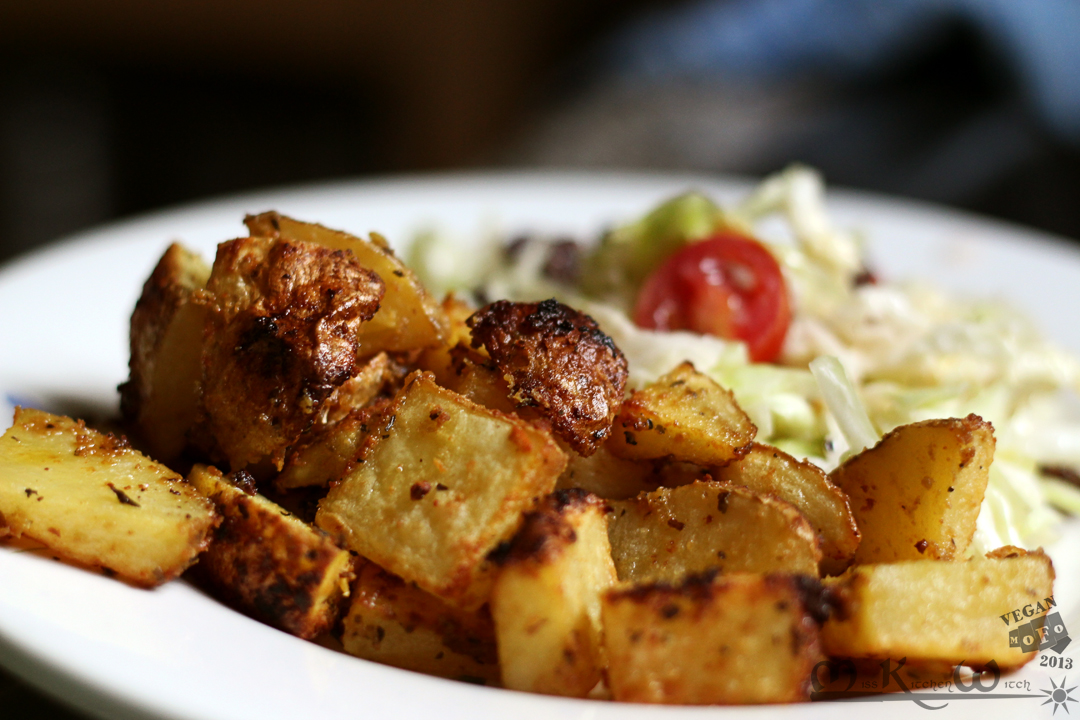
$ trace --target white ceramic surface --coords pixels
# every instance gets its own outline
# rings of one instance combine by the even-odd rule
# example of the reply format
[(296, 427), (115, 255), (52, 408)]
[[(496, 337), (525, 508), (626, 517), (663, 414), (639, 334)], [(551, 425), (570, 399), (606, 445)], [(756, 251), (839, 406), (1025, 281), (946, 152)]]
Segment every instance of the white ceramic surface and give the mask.
[[(902, 717), (927, 712), (908, 701), (756, 708), (659, 708), (540, 697), (431, 678), (362, 661), (293, 638), (234, 613), (181, 581), (147, 592), (31, 554), (0, 546), (0, 664), (47, 692), (99, 717), (202, 720), (383, 718), (610, 718), (769, 717), (812, 718)], [(747, 183), (706, 177), (611, 174), (477, 174), (345, 183), (255, 194), (156, 213), (82, 234), (0, 268), (0, 427), (9, 426), (13, 403), (114, 413), (117, 384), (126, 378), (128, 317), (145, 278), (170, 240), (180, 240), (211, 258), (216, 242), (243, 234), (242, 216), (269, 209), (357, 232), (379, 230), (398, 247), (418, 229), (435, 225), (453, 232), (468, 253), (470, 239), (493, 227), (510, 232), (532, 230), (588, 235), (609, 224), (634, 217), (669, 195), (695, 186), (727, 201), (742, 195)], [(836, 223), (866, 232), (872, 266), (885, 278), (924, 278), (966, 294), (1010, 298), (1061, 344), (1080, 354), (1080, 249), (1036, 232), (933, 207), (835, 191), (829, 202)], [(938, 696), (950, 705), (933, 716), (972, 718), (1050, 717), (1053, 707), (1033, 698), (972, 700), (973, 692)], [(1073, 522), (1053, 549), (1058, 574), (1057, 597), (1067, 622), (1080, 634), (1080, 562), (1072, 549), (1080, 547), (1080, 526)], [(1030, 666), (1011, 680), (1029, 681), (1028, 689), (995, 688), (994, 693), (1033, 693), (1080, 674), (1079, 660), (1072, 672)]]

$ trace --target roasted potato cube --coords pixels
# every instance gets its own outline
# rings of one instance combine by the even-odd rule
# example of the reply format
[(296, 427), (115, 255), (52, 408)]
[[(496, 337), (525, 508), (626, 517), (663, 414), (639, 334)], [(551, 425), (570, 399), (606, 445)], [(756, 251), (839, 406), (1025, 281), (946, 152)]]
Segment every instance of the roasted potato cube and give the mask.
[(446, 295), (440, 306), (445, 322), (445, 338), (441, 344), (423, 350), (417, 359), (416, 368), (431, 372), (435, 375), (438, 384), (448, 388), (451, 381), (451, 375), (454, 371), (451, 351), (459, 345), (469, 346), (471, 339), (471, 332), (466, 322), (475, 310), (469, 304), (458, 298), (451, 292)]
[(174, 578), (184, 571), (209, 543), (209, 534), (218, 520), (212, 504), (174, 472), (131, 449), (124, 439), (92, 431), (82, 422), (32, 409), (16, 408), (13, 425), (0, 439), (0, 524), (16, 537), (25, 535), (46, 545), (61, 558), (95, 568), (139, 586), (152, 587)]
[(851, 509), (862, 537), (854, 560), (855, 564), (924, 559), (950, 560), (963, 557), (971, 541), (986, 488), (995, 445), (992, 426), (974, 414), (962, 419), (932, 420), (899, 427), (886, 435), (877, 445), (850, 458), (830, 474), (831, 480), (848, 495)]
[(331, 490), (320, 504), (316, 522), (358, 553), (425, 590), (468, 610), (486, 602), (490, 589), (490, 574), (486, 569), (485, 555), (516, 532), (523, 514), (536, 499), (551, 492), (566, 460), (548, 433), (521, 420), (486, 409), (434, 383), (431, 374), (415, 373), (385, 412), (383, 425), (357, 464)]
[(584, 698), (600, 680), (603, 669), (599, 596), (617, 581), (607, 534), (606, 504), (598, 497), (577, 489), (558, 491), (541, 502), (538, 509), (526, 515), (524, 523), (508, 547), (497, 556), (500, 567), (493, 589), (491, 603), (504, 687), (518, 690)]
[(334, 390), (333, 394), (323, 403), (315, 428), (336, 423), (356, 411), (366, 407), (380, 398), (392, 396), (400, 386), (407, 372), (403, 366), (389, 357), (386, 353), (379, 353), (359, 363), (355, 374)]
[(267, 212), (256, 216), (247, 216), (245, 223), (253, 235), (310, 243), (334, 250), (346, 250), (352, 253), (360, 265), (375, 272), (385, 284), (386, 292), (380, 308), (373, 318), (361, 328), (359, 339), (361, 356), (381, 351), (402, 352), (440, 345), (445, 333), (445, 320), (439, 306), (408, 267), (395, 255), (385, 239), (374, 232), (368, 240), (312, 223), (300, 222), (274, 212)]
[(303, 487), (326, 487), (343, 476), (358, 458), (364, 445), (373, 431), (379, 427), (381, 415), (389, 403), (388, 399), (374, 405), (358, 410), (336, 423), (304, 435), (292, 448), (281, 472), (274, 480), (274, 488), (281, 492)]
[(202, 363), (202, 394), (209, 430), (233, 470), (268, 460), (280, 470), (287, 448), (320, 417), (323, 404), (332, 397), (336, 389), (356, 374), (359, 327), (376, 313), (385, 288), (375, 273), (362, 267), (351, 254), (308, 244), (261, 238), (244, 238), (220, 244), (207, 287), (209, 294), (209, 314)]
[(757, 495), (744, 487), (709, 481), (700, 481), (676, 488), (665, 488), (624, 501), (611, 501), (610, 539), (614, 561), (620, 580), (638, 582), (660, 580), (675, 581), (687, 574), (718, 568), (723, 572), (788, 572), (817, 576), (821, 554), (818, 537), (802, 514), (789, 503), (772, 497)]
[(326, 630), (337, 620), (343, 595), (352, 576), (350, 554), (336, 546), (326, 533), (314, 528), (261, 495), (255, 494), (255, 480), (243, 470), (228, 478), (214, 467), (196, 465), (189, 476), (189, 482), (214, 503), (222, 519), (209, 548), (202, 554), (194, 571), (196, 578), (214, 594), (234, 607), (256, 619), (302, 638), (311, 638)]
[(499, 684), (499, 668), (493, 624), (487, 607), (465, 613), (370, 562), (363, 561), (352, 588), (351, 604), (342, 624), (341, 642), (346, 652), (362, 658), (401, 668), (448, 678), (494, 685)]
[(811, 672), (821, 658), (819, 636), (820, 589), (815, 581), (800, 576), (739, 574), (714, 577), (713, 573), (691, 577), (676, 586), (659, 583), (609, 589), (603, 598), (602, 611), (609, 665), (608, 681), (615, 700), (633, 702), (680, 704), (734, 704), (798, 702), (809, 699)]
[(774, 447), (755, 443), (748, 454), (737, 461), (710, 471), (717, 480), (745, 486), (757, 493), (771, 495), (791, 503), (803, 513), (821, 539), (822, 569), (828, 574), (840, 574), (850, 563), (859, 545), (860, 536), (845, 493), (835, 486), (821, 469), (809, 462), (799, 461)]
[(196, 254), (174, 243), (165, 252), (145, 284), (130, 320), (130, 379), (121, 386), (121, 407), (125, 420), (150, 455), (165, 464), (177, 461), (188, 442), (187, 432), (197, 423), (200, 407), (199, 384), (201, 373), (201, 356), (206, 308), (192, 299), (205, 287), (210, 274), (210, 267)]
[(670, 457), (674, 459), (706, 466), (723, 465), (745, 454), (756, 434), (756, 428), (738, 405), (730, 391), (723, 388), (707, 376), (696, 371), (691, 363), (683, 363), (653, 384), (632, 394), (624, 403), (614, 423), (612, 437), (607, 445), (612, 453), (625, 459), (650, 459)]
[(662, 484), (651, 462), (624, 460), (614, 456), (605, 446), (601, 446), (591, 455), (586, 457), (573, 453), (568, 453), (568, 463), (557, 484), (559, 489), (580, 488), (595, 494), (603, 498), (620, 500), (634, 497), (642, 492), (654, 490)]
[(852, 567), (845, 575), (831, 583), (839, 607), (823, 629), (823, 646), (829, 655), (851, 657), (934, 660), (981, 668), (994, 660), (1001, 669), (1016, 668), (1031, 660), (1035, 654), (1030, 645), (1011, 644), (1010, 631), (1028, 619), (1018, 612), (1014, 622), (1011, 613), (1042, 602), (1045, 609), (1052, 604), (1054, 572), (1050, 559), (1039, 551), (1018, 557), (977, 559), (958, 562), (908, 561)]
[(506, 413), (515, 413), (516, 405), (511, 398), (510, 386), (503, 374), (490, 359), (464, 346), (460, 345), (450, 351), (451, 365), (446, 381), (440, 384), (484, 407)]
[(497, 368), (510, 379), (512, 398), (518, 406), (528, 407), (548, 420), (556, 434), (582, 455), (590, 455), (611, 433), (613, 419), (623, 401), (627, 376), (627, 359), (592, 318), (552, 299), (537, 303), (495, 302), (478, 311), (466, 321), (472, 332), (472, 346), (485, 348)]

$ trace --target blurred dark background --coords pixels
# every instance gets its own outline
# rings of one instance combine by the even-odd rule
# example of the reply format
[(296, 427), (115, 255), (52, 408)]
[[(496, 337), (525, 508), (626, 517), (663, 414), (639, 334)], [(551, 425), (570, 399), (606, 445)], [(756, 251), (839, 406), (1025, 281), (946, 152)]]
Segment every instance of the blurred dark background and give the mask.
[(143, 2), (131, 0), (0, 2), (0, 259), (83, 227), (149, 209), (233, 191), (306, 181), (398, 172), (501, 166), (622, 167), (764, 174), (797, 160), (818, 166), (833, 183), (931, 199), (1080, 238), (1080, 105), (1075, 102), (1078, 6), (1070, 0), (1036, 0), (1030, 3), (826, 0), (630, 0), (462, 0), (447, 3), (397, 2), (202, 0)]

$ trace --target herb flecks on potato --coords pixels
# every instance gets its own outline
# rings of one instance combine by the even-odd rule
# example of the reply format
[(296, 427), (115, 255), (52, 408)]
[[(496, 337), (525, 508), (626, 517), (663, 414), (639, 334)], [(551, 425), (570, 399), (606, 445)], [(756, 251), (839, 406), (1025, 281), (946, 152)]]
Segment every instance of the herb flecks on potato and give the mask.
[(543, 499), (526, 517), (514, 539), (494, 555), (500, 568), (493, 590), (491, 603), (504, 685), (509, 689), (584, 698), (600, 680), (605, 665), (600, 616), (600, 595), (617, 581), (608, 538), (606, 514), (607, 506), (599, 497), (580, 490), (559, 490)]
[(243, 482), (234, 482), (235, 476), (225, 477), (215, 467), (196, 465), (189, 476), (189, 482), (213, 502), (222, 518), (211, 543), (194, 569), (194, 576), (214, 594), (256, 619), (302, 638), (311, 638), (328, 629), (337, 620), (339, 608), (351, 577), (352, 560), (348, 552), (337, 547), (326, 533), (312, 527), (270, 500), (253, 492), (254, 481), (243, 470), (236, 474)]
[(212, 504), (177, 474), (130, 448), (124, 439), (95, 432), (80, 421), (31, 409), (17, 408), (13, 426), (0, 438), (0, 522), (16, 537), (24, 535), (44, 544), (61, 558), (95, 568), (139, 586), (152, 587), (179, 576), (209, 544), (209, 533), (219, 520)]

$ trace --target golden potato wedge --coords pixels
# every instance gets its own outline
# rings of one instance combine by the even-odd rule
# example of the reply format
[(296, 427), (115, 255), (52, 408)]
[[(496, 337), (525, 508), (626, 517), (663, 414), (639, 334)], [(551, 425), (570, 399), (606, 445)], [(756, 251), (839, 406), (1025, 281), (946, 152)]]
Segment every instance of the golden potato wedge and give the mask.
[(433, 375), (414, 372), (383, 416), (383, 425), (358, 463), (330, 491), (318, 508), (317, 523), (358, 553), (421, 588), (468, 610), (487, 602), (491, 580), (484, 557), (501, 542), (510, 538), (521, 522), (522, 514), (536, 499), (551, 492), (566, 460), (548, 433), (519, 419), (491, 411), (435, 384)]
[(786, 575), (734, 574), (717, 577), (714, 572), (692, 577), (675, 586), (660, 583), (610, 589), (603, 597), (602, 614), (609, 662), (608, 681), (615, 700), (631, 702), (680, 704), (735, 704), (799, 702), (809, 699), (811, 672), (820, 659), (819, 626), (820, 588), (816, 580)]
[(211, 593), (253, 618), (302, 638), (312, 638), (331, 627), (338, 617), (352, 574), (352, 559), (348, 552), (337, 547), (327, 534), (309, 525), (261, 495), (255, 494), (255, 481), (243, 470), (227, 478), (213, 466), (196, 465), (189, 475), (189, 482), (213, 502), (222, 519), (209, 547), (200, 557), (193, 574)]
[(854, 560), (855, 564), (876, 563), (923, 559), (951, 560), (963, 557), (971, 541), (988, 480), (995, 444), (992, 426), (975, 414), (962, 419), (932, 420), (899, 427), (887, 434), (877, 445), (850, 458), (830, 474), (830, 479), (848, 495), (851, 509), (862, 537)]
[(818, 537), (801, 513), (789, 503), (772, 497), (757, 495), (746, 488), (712, 481), (701, 481), (675, 488), (665, 488), (627, 500), (611, 501), (612, 517), (609, 531), (613, 557), (620, 580), (638, 582), (662, 580), (675, 582), (687, 574), (718, 568), (723, 572), (791, 572), (817, 577), (821, 554)]
[(490, 601), (504, 686), (510, 689), (584, 698), (600, 680), (603, 666), (600, 615), (600, 595), (617, 581), (607, 534), (606, 503), (596, 496), (577, 489), (557, 491), (543, 500), (537, 509), (527, 514), (522, 527), (504, 550), (497, 553), (496, 560), (500, 567)]
[(1050, 559), (1041, 552), (1006, 558), (981, 558), (958, 562), (908, 561), (856, 566), (830, 584), (839, 607), (823, 628), (822, 642), (827, 653), (833, 656), (941, 661), (981, 668), (994, 661), (1002, 670), (1021, 666), (1032, 659), (1036, 653), (1010, 641), (1010, 631), (1027, 618), (1019, 611), (1012, 623), (1012, 612), (1040, 603), (1053, 596), (1054, 571)]
[(0, 439), (0, 521), (14, 537), (25, 535), (46, 545), (60, 557), (113, 574), (135, 585), (152, 588), (181, 574), (209, 543), (209, 533), (219, 520), (212, 504), (174, 472), (131, 449), (123, 439), (89, 430), (82, 421), (25, 408), (16, 408), (13, 426)]
[(342, 623), (341, 643), (346, 652), (365, 659), (401, 668), (443, 677), (491, 685), (499, 685), (499, 668), (493, 624), (487, 608), (466, 612), (451, 606), (370, 562), (362, 560), (353, 586), (350, 607)]
[(199, 417), (200, 400), (201, 352), (207, 308), (193, 300), (196, 294), (206, 286), (211, 268), (196, 254), (175, 243), (168, 247), (145, 284), (131, 317), (130, 336), (129, 380), (120, 386), (122, 413), (134, 436), (151, 456), (167, 464), (176, 463), (188, 442), (187, 434)]
[(744, 457), (725, 466), (712, 469), (711, 473), (716, 480), (745, 486), (757, 493), (771, 495), (791, 503), (803, 513), (821, 539), (822, 569), (826, 574), (836, 575), (843, 571), (850, 563), (859, 545), (860, 535), (844, 492), (835, 486), (821, 469), (809, 462), (800, 461), (772, 446), (755, 443)]
[(485, 348), (498, 370), (509, 379), (515, 405), (529, 408), (550, 422), (555, 434), (582, 455), (590, 455), (611, 433), (613, 419), (623, 401), (627, 376), (627, 359), (592, 318), (553, 299), (536, 303), (522, 303), (499, 300), (479, 310), (467, 320), (474, 348)]
[(607, 446), (614, 455), (627, 459), (651, 459), (668, 457), (705, 466), (723, 465), (745, 454), (756, 434), (756, 428), (738, 405), (732, 393), (695, 369), (691, 363), (683, 363), (648, 387), (634, 392), (624, 403), (614, 423), (612, 437)]
[(352, 253), (360, 265), (375, 272), (385, 284), (386, 292), (379, 310), (372, 319), (361, 328), (359, 339), (361, 356), (381, 351), (400, 352), (440, 345), (445, 334), (445, 321), (440, 306), (430, 295), (413, 273), (395, 254), (382, 236), (373, 232), (368, 240), (312, 223), (301, 222), (274, 212), (245, 217), (245, 224), (253, 235), (310, 243), (334, 250), (346, 250)]
[(385, 286), (376, 274), (362, 267), (351, 254), (309, 244), (262, 238), (242, 238), (220, 244), (207, 286), (209, 311), (202, 360), (202, 397), (208, 428), (233, 470), (268, 461), (280, 470), (287, 448), (321, 416), (322, 408), (338, 388), (356, 374), (359, 329), (378, 310)]

